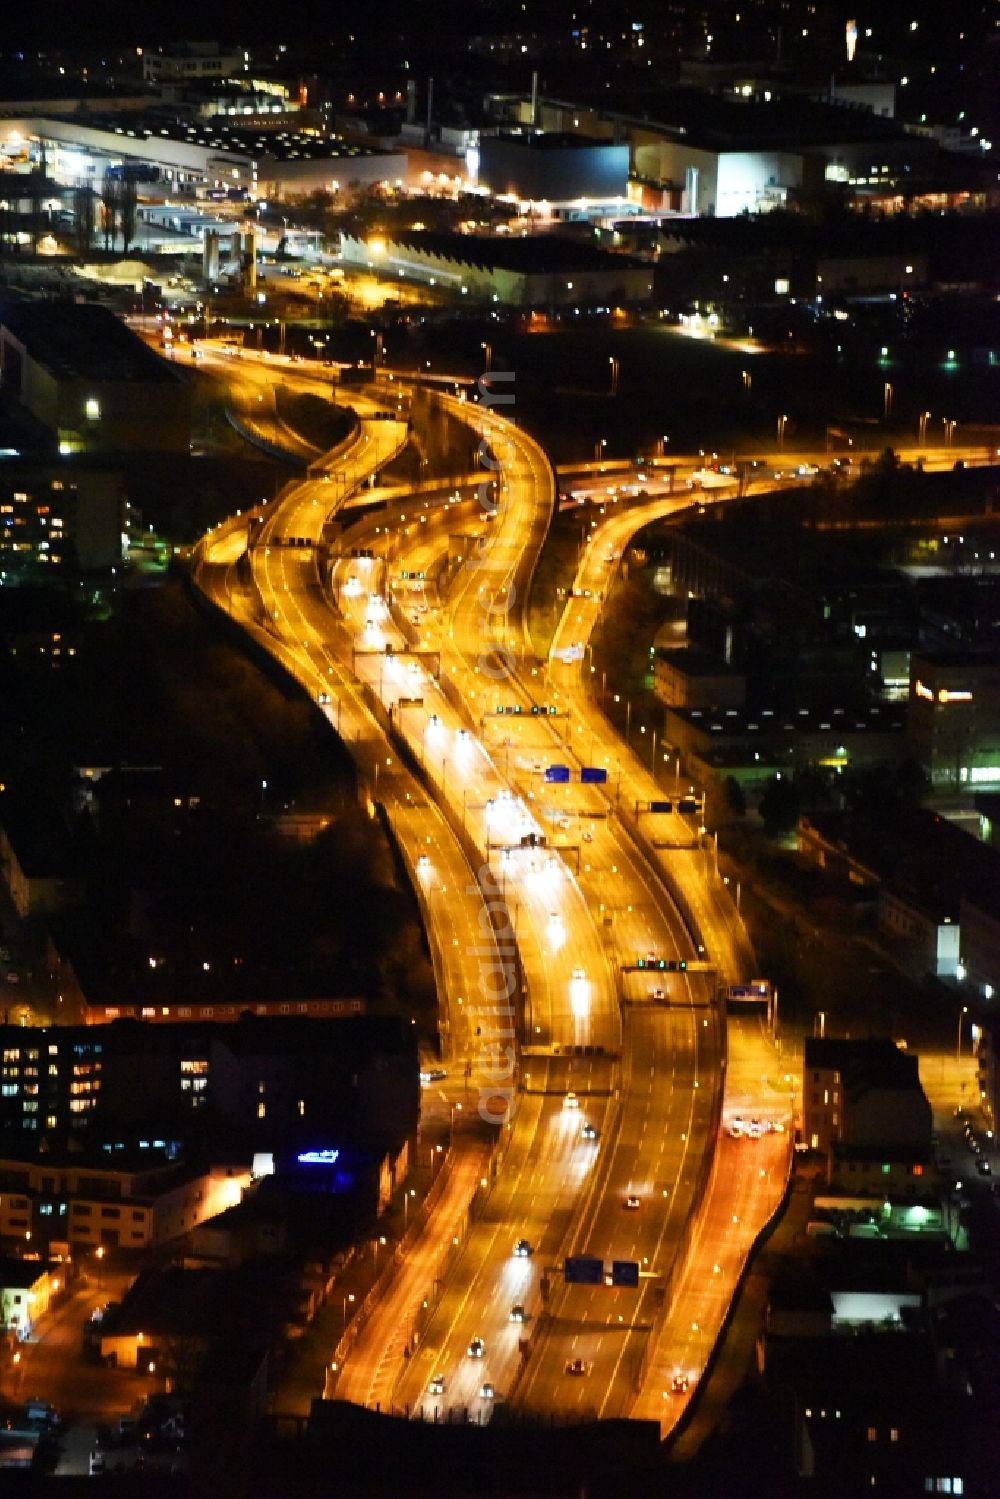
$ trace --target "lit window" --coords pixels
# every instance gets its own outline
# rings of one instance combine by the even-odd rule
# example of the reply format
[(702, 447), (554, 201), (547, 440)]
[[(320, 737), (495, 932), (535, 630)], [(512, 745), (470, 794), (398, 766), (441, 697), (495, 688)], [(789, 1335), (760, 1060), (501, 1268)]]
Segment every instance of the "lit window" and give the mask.
[(96, 397), (88, 397), (85, 402), (85, 416), (88, 421), (96, 422), (100, 419), (101, 413), (100, 403)]
[(262, 1100), (258, 1102), (257, 1109), (257, 1115), (258, 1119), (264, 1119), (266, 1116), (266, 1103)]
[(899, 1439), (899, 1428), (891, 1427), (889, 1433), (889, 1439), (891, 1443), (896, 1443)]
[(873, 1427), (869, 1427), (867, 1430), (867, 1441), (874, 1444), (877, 1440), (877, 1428)]

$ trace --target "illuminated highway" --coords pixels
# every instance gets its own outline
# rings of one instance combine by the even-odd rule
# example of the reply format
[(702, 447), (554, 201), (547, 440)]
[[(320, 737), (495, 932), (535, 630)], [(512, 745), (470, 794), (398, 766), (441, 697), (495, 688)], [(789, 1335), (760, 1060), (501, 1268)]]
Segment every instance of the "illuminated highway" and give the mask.
[[(324, 707), (351, 747), (373, 794), (384, 804), (405, 854), (427, 916), (442, 995), (442, 1028), (452, 1026), (459, 1055), (465, 1058), (476, 1028), (464, 1017), (473, 1004), (485, 959), (483, 910), (469, 866), (417, 779), (404, 769), (375, 726), (362, 692), (338, 659), (337, 648), (349, 657), (353, 639), (332, 617), (319, 586), (314, 546), (276, 544), (277, 537), (319, 538), (326, 516), (315, 491), (325, 492), (325, 479), (294, 486), (280, 504), (267, 508), (252, 554), (254, 587), (238, 581), (236, 571), (247, 533), (242, 525), (221, 528), (206, 542), (198, 572), (200, 585), (250, 629), (315, 695), (330, 694)], [(484, 1247), (497, 1263), (508, 1261), (515, 1237), (531, 1237), (540, 1247), (566, 1217), (593, 1154), (562, 1122), (562, 1080), (556, 1100), (532, 1097), (517, 1112), (505, 1170), (489, 1201), (488, 1216), (474, 1231), (465, 1265), (473, 1268)], [(511, 857), (510, 877), (521, 881), (518, 945), (542, 1036), (557, 1024), (564, 1035), (587, 1037), (605, 1026), (607, 1043), (618, 1044), (609, 1001), (602, 1017), (598, 992), (608, 989), (599, 945), (592, 948), (593, 976), (574, 977), (581, 954), (564, 952), (561, 924), (551, 919), (563, 900), (580, 901), (568, 871), (541, 851), (525, 857), (519, 848)], [(469, 819), (483, 832), (490, 817), (485, 804), (493, 799), (501, 837), (509, 819), (517, 832), (527, 815), (499, 795), (504, 786), (484, 755), (453, 736), (450, 748), (460, 761), (469, 754), (468, 779), (479, 807)], [(607, 1097), (609, 1060), (600, 1059), (579, 1069), (581, 1097), (589, 1089), (591, 1065), (601, 1067), (600, 1093)], [(497, 1350), (509, 1328), (509, 1306), (499, 1308), (489, 1327)], [(375, 570), (375, 563), (360, 558), (357, 573)], [(509, 871), (496, 870), (502, 889)], [(461, 1266), (453, 1285), (461, 1287)]]
[[(700, 833), (680, 816), (643, 811), (660, 794), (649, 770), (619, 739), (588, 694), (584, 677), (589, 639), (623, 549), (639, 527), (692, 501), (685, 482), (703, 460), (679, 459), (685, 489), (597, 517), (547, 662), (537, 661), (528, 636), (526, 605), (530, 578), (553, 511), (556, 485), (541, 450), (503, 416), (443, 393), (439, 403), (478, 432), (496, 483), (483, 492), (401, 498), (346, 533), (344, 546), (372, 555), (338, 555), (329, 520), (406, 439), (406, 400), (395, 383), (390, 416), (377, 395), (352, 400), (362, 419), (351, 439), (253, 519), (250, 576), (237, 565), (247, 530), (222, 527), (204, 546), (199, 582), (296, 675), (351, 746), (372, 797), (384, 804), (425, 913), (442, 999), (442, 1032), (454, 1055), (475, 1074), (508, 1056), (510, 1020), (482, 1000), (483, 883), (516, 941), (521, 1087), (500, 1173), (447, 1276), (432, 1274), (473, 1173), (467, 1158), (433, 1222), (347, 1358), (337, 1393), (430, 1416), (457, 1407), (486, 1420), (497, 1398), (553, 1415), (649, 1413), (679, 1370), (697, 1379), (734, 1286), (750, 1229), (769, 1214), (787, 1135), (725, 1139), (710, 1178), (721, 1099), (723, 1040), (715, 984), (752, 976), (750, 945)], [(564, 1285), (562, 1263), (573, 1254), (638, 1264), (639, 1286)], [(416, 1347), (399, 1327), (431, 1301)], [(686, 960), (687, 972), (649, 969), (661, 959)], [(504, 966), (494, 936), (489, 961)]]
[[(469, 738), (491, 761), (561, 851), (583, 903), (568, 922), (569, 942), (578, 958), (592, 930), (600, 931), (606, 965), (618, 995), (629, 992), (621, 1070), (613, 1080), (618, 1097), (610, 1135), (592, 1118), (602, 1138), (587, 1143), (592, 1183), (559, 1246), (542, 1256), (550, 1288), (543, 1314), (529, 1328), (533, 1351), (514, 1398), (531, 1409), (620, 1413), (627, 1409), (656, 1300), (680, 1230), (692, 1206), (692, 1193), (710, 1134), (713, 1092), (717, 1082), (718, 1039), (705, 980), (686, 976), (674, 981), (676, 1007), (650, 1004), (650, 985), (622, 975), (619, 965), (645, 953), (695, 955), (668, 899), (651, 897), (647, 871), (607, 817), (607, 805), (594, 787), (579, 784), (579, 761), (566, 743), (566, 724), (560, 713), (532, 712), (531, 667), (525, 641), (525, 598), (538, 546), (547, 529), (553, 494), (551, 473), (534, 444), (498, 418), (446, 397), (448, 409), (474, 423), (501, 464), (499, 513), (481, 526), (486, 544), (453, 580), (441, 611), (419, 616), (421, 638), (441, 653), (441, 668), (466, 705)], [(471, 1388), (464, 1350), (481, 1336), (489, 1349), (499, 1330), (502, 1351), (511, 1347), (502, 1325), (511, 1246), (507, 1243), (499, 1261), (487, 1248), (472, 1293), (454, 1308), (447, 1299), (428, 1331), (421, 1364), (406, 1372), (395, 1401), (411, 1407), (421, 1401), (433, 1372), (446, 1375), (444, 1404), (465, 1403)], [(561, 1260), (574, 1250), (639, 1261), (645, 1270), (641, 1290), (562, 1287)], [(418, 532), (412, 548), (395, 556), (398, 568), (416, 572), (440, 545)], [(576, 775), (571, 783), (551, 785), (544, 780), (544, 766), (568, 761)], [(559, 1104), (556, 1127), (573, 1132), (580, 1113)], [(566, 1042), (565, 1015), (549, 1014), (552, 1040)], [(527, 1055), (523, 1065), (533, 1090), (541, 1061)], [(456, 794), (451, 768), (438, 779), (442, 795)], [(544, 1039), (545, 1029), (532, 1005), (532, 1039)], [(566, 1364), (583, 1358), (587, 1375), (566, 1375)], [(386, 695), (386, 662), (379, 660), (377, 690)], [(376, 634), (372, 646), (391, 644), (396, 657), (403, 644)], [(492, 1383), (505, 1389), (506, 1364)], [(704, 1067), (703, 1088), (695, 1087), (698, 1066)], [(624, 1205), (632, 1194), (641, 1200), (636, 1210)], [(696, 992), (703, 996), (697, 1012), (689, 1001)], [(589, 1119), (592, 1102), (580, 1095)], [(434, 717), (445, 718), (435, 698)], [(554, 706), (535, 699), (536, 710)]]

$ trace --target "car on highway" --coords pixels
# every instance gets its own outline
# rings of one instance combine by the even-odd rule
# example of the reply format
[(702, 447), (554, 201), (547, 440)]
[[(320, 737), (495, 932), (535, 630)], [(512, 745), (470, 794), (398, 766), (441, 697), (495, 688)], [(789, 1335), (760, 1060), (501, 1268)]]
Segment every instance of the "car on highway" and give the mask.
[(728, 1128), (728, 1132), (731, 1138), (738, 1139), (744, 1136), (746, 1128), (743, 1119), (736, 1117), (730, 1121)]
[(570, 1090), (565, 1096), (564, 1101), (564, 1107), (567, 1109), (578, 1109), (580, 1105), (578, 1097), (574, 1091)]
[(435, 1374), (429, 1382), (428, 1388), (429, 1394), (436, 1396), (443, 1395), (445, 1388), (445, 1376), (442, 1374)]
[(530, 1257), (533, 1252), (532, 1246), (528, 1240), (521, 1238), (515, 1243), (513, 1252), (515, 1257), (523, 1258)]
[(588, 1372), (588, 1366), (582, 1358), (577, 1357), (568, 1361), (565, 1367), (565, 1372), (571, 1376), (580, 1377), (585, 1376)]
[(677, 1394), (683, 1394), (688, 1391), (690, 1382), (688, 1376), (683, 1373), (678, 1373), (673, 1376), (671, 1385), (672, 1393)]
[(488, 1381), (482, 1384), (479, 1391), (480, 1398), (486, 1400), (493, 1400), (496, 1394), (494, 1385)]
[(641, 1204), (641, 1200), (636, 1194), (628, 1194), (623, 1201), (623, 1206), (625, 1210), (632, 1211), (638, 1210)]
[(428, 1084), (446, 1079), (448, 1075), (445, 1068), (431, 1068), (421, 1069), (420, 1074), (420, 1082), (423, 1084)]
[(599, 1138), (599, 1131), (588, 1121), (584, 1121), (581, 1130), (581, 1136), (584, 1140), (591, 1141), (597, 1141)]
[(331, 696), (329, 692), (321, 691), (317, 695), (317, 701), (320, 706), (328, 706), (331, 702)]
[(515, 1303), (511, 1308), (509, 1315), (509, 1321), (513, 1323), (524, 1323), (527, 1319), (525, 1308), (521, 1303)]
[(747, 1133), (749, 1138), (754, 1139), (760, 1139), (764, 1133), (764, 1127), (760, 1120), (756, 1118), (752, 1118), (747, 1127)]
[(976, 1168), (980, 1175), (984, 1176), (988, 1176), (992, 1175), (991, 1165), (987, 1159), (980, 1157), (976, 1163)]
[(651, 992), (651, 999), (655, 1002), (664, 1002), (667, 998), (667, 994), (665, 989), (661, 987), (656, 987)]
[(425, 853), (421, 853), (416, 860), (416, 867), (418, 871), (425, 871), (429, 869), (430, 865), (430, 857)]
[(480, 1337), (475, 1337), (471, 1341), (467, 1349), (467, 1353), (469, 1357), (480, 1359), (485, 1355), (485, 1341)]

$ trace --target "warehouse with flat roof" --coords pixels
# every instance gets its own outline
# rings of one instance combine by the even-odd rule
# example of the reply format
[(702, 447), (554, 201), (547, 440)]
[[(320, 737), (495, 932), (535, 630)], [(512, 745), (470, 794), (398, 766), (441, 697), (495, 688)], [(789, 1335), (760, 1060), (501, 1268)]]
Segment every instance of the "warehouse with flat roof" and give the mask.
[(0, 121), (0, 148), (8, 138), (34, 139), (45, 146), (50, 172), (59, 179), (75, 182), (100, 179), (108, 166), (139, 164), (155, 169), (166, 186), (174, 188), (245, 189), (252, 196), (289, 198), (321, 190), (334, 192), (356, 186), (402, 182), (407, 174), (406, 154), (347, 144), (342, 138), (299, 129), (257, 131), (233, 125), (221, 119), (186, 121), (167, 114), (151, 113), (86, 117), (86, 123), (76, 118), (30, 117)]

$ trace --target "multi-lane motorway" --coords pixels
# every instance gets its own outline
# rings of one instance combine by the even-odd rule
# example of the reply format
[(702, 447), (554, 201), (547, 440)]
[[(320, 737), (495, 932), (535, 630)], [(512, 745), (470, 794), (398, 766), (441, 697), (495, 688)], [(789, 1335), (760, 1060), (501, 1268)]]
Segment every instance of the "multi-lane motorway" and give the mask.
[[(394, 1291), (360, 1335), (339, 1378), (349, 1397), (433, 1416), (458, 1407), (486, 1420), (498, 1397), (551, 1415), (627, 1415), (678, 1357), (704, 1362), (704, 1349), (678, 1350), (670, 1324), (690, 1312), (693, 1268), (713, 1254), (712, 1306), (723, 1306), (736, 1274), (722, 1217), (696, 1214), (709, 1180), (722, 1097), (724, 1042), (715, 984), (750, 976), (752, 957), (745, 933), (695, 829), (675, 815), (643, 811), (658, 796), (652, 775), (619, 741), (587, 692), (581, 664), (621, 551), (639, 526), (691, 498), (660, 495), (595, 524), (547, 661), (534, 655), (525, 612), (529, 583), (555, 502), (554, 476), (537, 444), (497, 412), (442, 392), (437, 401), (478, 434), (493, 481), (479, 494), (390, 501), (377, 519), (349, 530), (351, 556), (330, 527), (347, 500), (407, 440), (406, 399), (398, 379), (354, 402), (360, 419), (348, 441), (249, 521), (221, 527), (199, 549), (199, 583), (296, 676), (351, 747), (373, 801), (381, 803), (403, 851), (427, 922), (441, 995), (442, 1034), (479, 1095), (509, 1100), (502, 1167), (444, 1282), (420, 1288), (435, 1258), (431, 1244), (404, 1265)], [(564, 1284), (563, 1265), (573, 1255), (637, 1266), (639, 1284)], [(730, 1173), (750, 1219), (770, 1201), (756, 1174)], [(417, 1337), (387, 1338), (401, 1311), (428, 1302)], [(660, 977), (649, 960), (686, 960), (689, 969)], [(474, 1183), (468, 1157), (455, 1182)], [(461, 1187), (444, 1199), (457, 1212)]]

